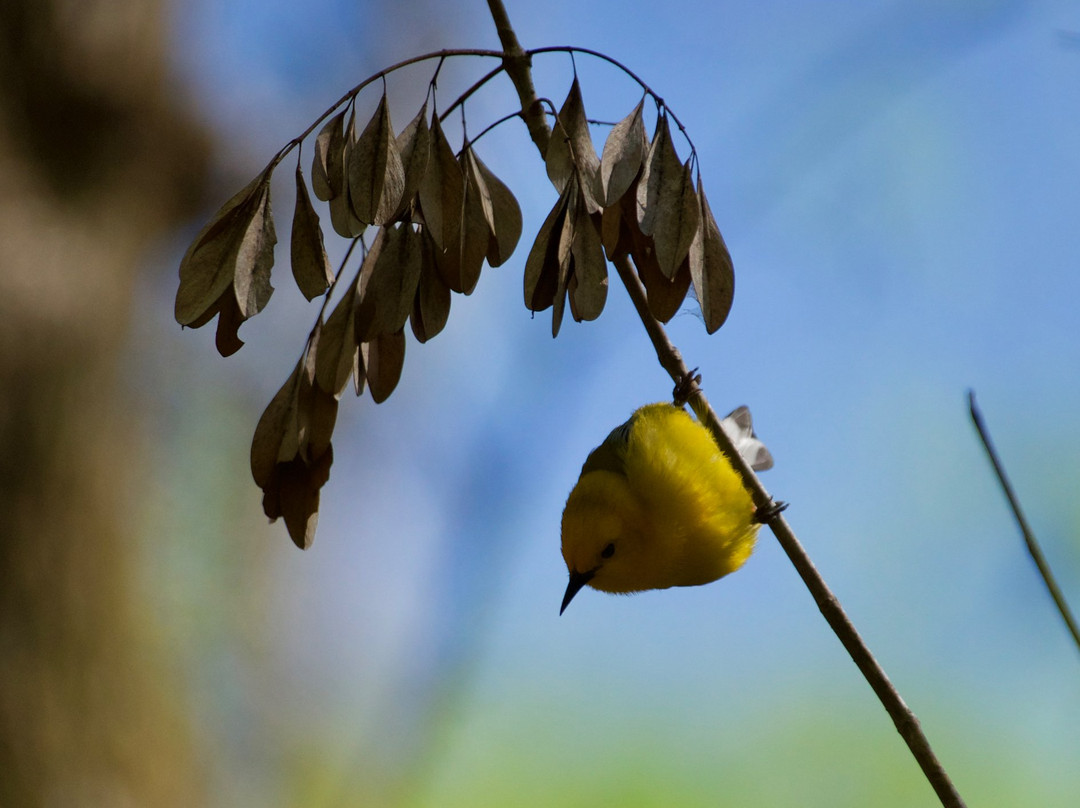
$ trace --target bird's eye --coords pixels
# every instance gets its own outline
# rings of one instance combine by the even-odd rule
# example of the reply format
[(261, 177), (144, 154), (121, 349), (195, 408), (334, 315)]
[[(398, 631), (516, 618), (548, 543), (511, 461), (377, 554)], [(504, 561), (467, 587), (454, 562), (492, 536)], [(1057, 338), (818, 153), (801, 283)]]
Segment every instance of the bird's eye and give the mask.
[(615, 551), (615, 547), (613, 543), (608, 543), (604, 548), (601, 553), (601, 557), (605, 559), (609, 559), (614, 555)]

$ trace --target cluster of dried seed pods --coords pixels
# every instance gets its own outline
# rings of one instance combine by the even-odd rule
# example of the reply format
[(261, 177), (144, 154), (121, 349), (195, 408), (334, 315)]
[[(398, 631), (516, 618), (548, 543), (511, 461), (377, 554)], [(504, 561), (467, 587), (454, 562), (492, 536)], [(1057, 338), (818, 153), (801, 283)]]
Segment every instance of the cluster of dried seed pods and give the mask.
[[(310, 183), (316, 197), (328, 204), (332, 228), (343, 237), (357, 240), (370, 226), (378, 229), (361, 265), (327, 317), (318, 319), (296, 368), (262, 415), (253, 439), (250, 467), (264, 494), (264, 510), (273, 520), (283, 515), (295, 544), (306, 548), (314, 538), (320, 489), (327, 479), (332, 458), (331, 440), (339, 399), (351, 379), (358, 396), (367, 386), (376, 403), (387, 399), (399, 381), (404, 359), (406, 322), (421, 343), (436, 335), (448, 320), (452, 292), (468, 294), (476, 287), (484, 261), (497, 267), (510, 257), (521, 235), (522, 221), (519, 206), (509, 189), (482, 162), (468, 142), (456, 156), (436, 116), (429, 119), (427, 102), (403, 131), (395, 136), (385, 94), (370, 121), (357, 136), (354, 103), (331, 117), (316, 138)], [(243, 321), (263, 310), (273, 290), (270, 281), (276, 238), (270, 204), (270, 176), (281, 158), (276, 158), (255, 180), (227, 202), (195, 239), (181, 263), (175, 314), (180, 324), (198, 328), (219, 314), (216, 345), (224, 356), (243, 346), (236, 332)], [(320, 223), (298, 164), (290, 256), (296, 285), (309, 300), (327, 293), (337, 280), (326, 255)]]
[[(427, 101), (405, 129), (395, 135), (385, 93), (372, 117), (357, 135), (355, 98), (329, 118), (315, 139), (310, 188), (328, 206), (333, 231), (355, 243), (371, 226), (378, 229), (359, 267), (325, 318), (332, 291), (342, 284), (328, 262), (320, 223), (299, 163), (295, 170), (296, 198), (291, 235), (291, 266), (297, 286), (309, 300), (328, 295), (297, 366), (261, 416), (251, 447), (251, 472), (264, 493), (264, 512), (273, 519), (284, 517), (292, 540), (303, 549), (313, 542), (321, 487), (328, 480), (338, 401), (351, 380), (358, 396), (367, 387), (376, 403), (385, 400), (398, 384), (404, 361), (406, 323), (421, 344), (436, 335), (448, 321), (452, 292), (470, 294), (477, 285), (484, 261), (495, 267), (509, 259), (521, 235), (522, 217), (513, 193), (482, 163), (467, 140), (456, 155)], [(666, 111), (662, 110), (651, 142), (646, 139), (641, 103), (611, 130), (600, 158), (595, 152), (577, 79), (557, 117), (545, 158), (547, 173), (560, 195), (542, 225), (525, 264), (525, 305), (534, 312), (553, 307), (553, 336), (558, 333), (567, 302), (576, 321), (596, 319), (605, 305), (608, 285), (607, 262), (631, 258), (644, 285), (652, 315), (664, 323), (676, 314), (692, 283), (709, 333), (720, 327), (729, 312), (733, 291), (732, 263), (700, 185), (692, 180), (691, 159), (682, 164), (673, 145)], [(224, 356), (239, 350), (238, 326), (264, 308), (274, 290), (270, 282), (276, 236), (270, 202), (270, 175), (296, 141), (276, 156), (263, 172), (224, 205), (196, 237), (182, 260), (174, 315), (183, 326), (200, 327), (218, 315), (216, 345)]]
[(567, 300), (575, 321), (596, 319), (604, 307), (607, 288), (607, 261), (630, 255), (645, 288), (651, 313), (658, 321), (667, 322), (679, 309), (692, 283), (709, 334), (721, 327), (731, 307), (734, 288), (733, 265), (698, 178), (695, 188), (689, 159), (682, 164), (672, 142), (667, 115), (661, 112), (652, 141), (647, 141), (642, 114), (643, 101), (611, 130), (599, 159), (592, 144), (579, 85), (576, 80), (557, 117), (546, 158), (547, 173), (561, 195), (541, 227), (525, 264), (525, 305), (534, 312), (553, 307), (553, 336), (558, 334)]

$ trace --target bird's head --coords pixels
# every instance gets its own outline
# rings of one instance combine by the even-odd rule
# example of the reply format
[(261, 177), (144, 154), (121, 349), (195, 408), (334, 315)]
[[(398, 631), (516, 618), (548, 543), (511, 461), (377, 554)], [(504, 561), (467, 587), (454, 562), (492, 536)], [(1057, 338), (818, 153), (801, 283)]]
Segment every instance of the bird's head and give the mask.
[(570, 576), (560, 611), (560, 615), (580, 589), (587, 585), (604, 592), (623, 593), (656, 587), (651, 578), (654, 565), (646, 538), (645, 517), (622, 476), (608, 471), (595, 471), (582, 476), (571, 493), (562, 517), (562, 551)]

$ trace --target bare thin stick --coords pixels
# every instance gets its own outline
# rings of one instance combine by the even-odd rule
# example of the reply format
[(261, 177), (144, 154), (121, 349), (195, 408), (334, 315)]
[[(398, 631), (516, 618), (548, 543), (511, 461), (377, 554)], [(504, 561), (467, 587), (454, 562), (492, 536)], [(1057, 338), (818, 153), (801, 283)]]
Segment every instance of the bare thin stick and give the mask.
[(624, 73), (641, 87), (646, 93), (654, 98), (658, 106), (666, 110), (669, 117), (673, 120), (690, 147), (692, 153), (696, 155), (696, 149), (685, 126), (660, 95), (657, 93), (627, 66), (618, 60), (601, 52), (592, 49), (574, 46), (549, 46), (529, 50), (527, 53), (529, 57), (539, 54), (562, 52), (572, 54), (579, 53), (588, 55), (610, 64)]
[(992, 443), (981, 413), (976, 403), (974, 391), (969, 389), (969, 406), (971, 417), (1020, 529), (1029, 552), (1044, 582), (1076, 645), (1080, 650), (1080, 630), (1053, 576), (1052, 572), (1030, 527), (1021, 509), (1019, 502)]
[(487, 84), (492, 79), (504, 70), (502, 64), (490, 71), (478, 80), (464, 92), (441, 113), (440, 118), (440, 122), (445, 120), (457, 107), (463, 105), (467, 99)]
[[(944, 806), (961, 808), (964, 803), (932, 749), (916, 716), (906, 704), (864, 642), (782, 515), (774, 514), (767, 523), (812, 595), (820, 611), (878, 697)], [(670, 342), (662, 326), (649, 312), (645, 289), (624, 255), (613, 262), (651, 339), (661, 365), (676, 383), (685, 380), (689, 372), (676, 347)], [(687, 401), (701, 422), (707, 426), (742, 478), (756, 505), (765, 514), (773, 503), (773, 499), (731, 442), (701, 390), (695, 386)]]
[[(814, 598), (821, 612), (887, 711), (941, 802), (947, 808), (964, 808), (964, 803), (931, 748), (916, 717), (904, 702), (866, 646), (783, 517), (777, 512), (771, 512), (767, 522)], [(540, 152), (544, 156), (550, 137), (550, 131), (533, 85), (529, 60), (516, 38), (501, 0), (487, 0), (506, 54), (504, 65), (518, 92), (523, 117)], [(613, 261), (656, 351), (659, 362), (677, 384), (685, 380), (689, 371), (661, 325), (649, 312), (645, 289), (624, 255)], [(732, 445), (700, 388), (694, 389), (688, 400), (700, 420), (708, 427), (739, 473), (758, 507), (766, 514), (773, 500), (756, 476)]]
[[(482, 49), (444, 49), (439, 51), (422, 54), (403, 60), (370, 76), (348, 91), (317, 118), (300, 134), (288, 142), (272, 159), (269, 168), (275, 167), (290, 152), (295, 148), (340, 106), (354, 98), (368, 85), (381, 79), (385, 81), (385, 77), (393, 72), (420, 62), (439, 59), (441, 64), (449, 56), (472, 56), (502, 58), (504, 52)], [(469, 90), (467, 94), (472, 93), (501, 70), (494, 70)], [(465, 99), (460, 98), (455, 105)]]

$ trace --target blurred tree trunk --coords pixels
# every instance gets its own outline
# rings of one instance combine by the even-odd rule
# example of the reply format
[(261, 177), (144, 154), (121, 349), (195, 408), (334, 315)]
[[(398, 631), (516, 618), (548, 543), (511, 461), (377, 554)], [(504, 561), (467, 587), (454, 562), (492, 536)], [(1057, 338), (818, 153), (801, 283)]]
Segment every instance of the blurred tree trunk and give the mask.
[(5, 0), (0, 6), (0, 806), (197, 805), (203, 801), (197, 754), (149, 620), (139, 609), (135, 575), (135, 485), (146, 462), (134, 437), (121, 364), (140, 259), (152, 241), (194, 208), (202, 189), (207, 146), (170, 93), (165, 74), (165, 11), (161, 0)]

